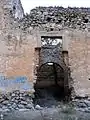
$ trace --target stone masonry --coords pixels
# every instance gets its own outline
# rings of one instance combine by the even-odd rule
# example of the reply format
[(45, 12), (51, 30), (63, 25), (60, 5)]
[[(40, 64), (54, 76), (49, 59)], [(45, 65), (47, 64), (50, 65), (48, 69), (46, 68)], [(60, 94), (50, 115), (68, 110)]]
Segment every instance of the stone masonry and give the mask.
[[(90, 77), (89, 73), (90, 69), (90, 59), (89, 61), (90, 55), (90, 22), (90, 8), (74, 8), (52, 7), (38, 7), (32, 10), (30, 14), (24, 15), (24, 13), (22, 5), (20, 0), (1, 0), (0, 3), (0, 57), (0, 92), (10, 92), (14, 90), (27, 91), (28, 91), (33, 94), (34, 90), (34, 84), (37, 80), (36, 71), (39, 65), (40, 60), (39, 62), (40, 52), (42, 47), (42, 43), (41, 40), (42, 36), (53, 37), (62, 37), (62, 52), (61, 50), (63, 57), (63, 63), (60, 65), (64, 67), (62, 68), (67, 71), (69, 69), (70, 74), (69, 78), (67, 77), (66, 77), (68, 84), (69, 88), (73, 86), (73, 95), (76, 96), (90, 96)], [(55, 62), (54, 60), (57, 58), (54, 59), (46, 62)]]

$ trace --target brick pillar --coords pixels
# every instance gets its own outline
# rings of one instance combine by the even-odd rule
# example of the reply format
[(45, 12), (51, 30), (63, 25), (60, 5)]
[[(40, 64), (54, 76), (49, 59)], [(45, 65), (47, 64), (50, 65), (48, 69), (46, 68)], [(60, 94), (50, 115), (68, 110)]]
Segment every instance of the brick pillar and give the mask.
[(63, 58), (65, 63), (67, 67), (69, 66), (69, 62), (68, 51), (64, 51), (62, 52), (63, 54)]
[(68, 95), (70, 95), (69, 90), (70, 92), (70, 79), (68, 65), (69, 67), (69, 62), (68, 51), (63, 51), (62, 54), (63, 52), (63, 57), (65, 65), (64, 72), (64, 90), (65, 96), (67, 101), (68, 100), (70, 96)]
[(35, 48), (35, 59), (34, 64), (35, 62), (34, 73), (34, 83), (36, 83), (37, 77), (37, 72), (39, 65), (40, 56), (40, 52), (41, 48), (40, 47), (36, 47), (38, 48)]

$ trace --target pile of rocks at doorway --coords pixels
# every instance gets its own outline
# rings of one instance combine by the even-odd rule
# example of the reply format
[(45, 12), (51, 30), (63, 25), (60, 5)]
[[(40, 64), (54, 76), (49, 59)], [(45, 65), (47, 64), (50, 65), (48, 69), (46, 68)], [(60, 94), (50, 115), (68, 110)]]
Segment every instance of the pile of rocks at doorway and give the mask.
[(33, 100), (32, 101), (33, 95), (28, 92), (21, 92), (17, 90), (15, 91), (14, 91), (10, 93), (4, 94), (0, 94), (0, 112), (3, 112), (1, 111), (6, 112), (16, 110), (20, 110), (18, 111), (22, 110), (20, 111), (25, 110), (34, 109)]
[(72, 102), (73, 105), (74, 103), (74, 107), (76, 108), (76, 110), (83, 112), (90, 113), (90, 98), (84, 98), (82, 99), (74, 99)]

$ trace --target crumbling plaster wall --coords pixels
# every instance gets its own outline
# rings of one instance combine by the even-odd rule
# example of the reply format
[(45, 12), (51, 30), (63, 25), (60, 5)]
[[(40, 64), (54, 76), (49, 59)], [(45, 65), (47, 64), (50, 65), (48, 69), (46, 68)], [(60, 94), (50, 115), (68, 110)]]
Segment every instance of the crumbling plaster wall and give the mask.
[(90, 80), (89, 82), (90, 74), (90, 59), (89, 61), (90, 57), (90, 34), (89, 32), (85, 32), (74, 30), (72, 30), (69, 34), (70, 42), (68, 44), (68, 48), (69, 62), (69, 66), (71, 71), (71, 75), (73, 82), (74, 91), (76, 96), (82, 96), (80, 97), (90, 96)]
[[(90, 82), (89, 80), (90, 76), (89, 74), (90, 68), (90, 59), (89, 61), (90, 55), (90, 33), (86, 31), (81, 31), (68, 28), (60, 29), (60, 31), (42, 31), (37, 27), (34, 28), (30, 27), (25, 30), (27, 31), (24, 31), (20, 28), (24, 27), (19, 23), (19, 21), (13, 18), (16, 16), (11, 15), (10, 10), (11, 10), (10, 6), (6, 5), (6, 0), (5, 1), (1, 1), (0, 8), (0, 17), (1, 15), (0, 24), (0, 91), (11, 91), (17, 89), (23, 90), (27, 90), (33, 92), (34, 92), (33, 88), (33, 84), (35, 79), (35, 69), (38, 64), (39, 60), (38, 59), (38, 54), (39, 56), (38, 50), (40, 50), (41, 44), (41, 36), (62, 36), (63, 44), (63, 51), (64, 51), (68, 52), (68, 56), (69, 58), (67, 62), (66, 60), (66, 65), (70, 67), (71, 73), (71, 77), (73, 82), (72, 85), (74, 89), (75, 95), (83, 96), (87, 95), (90, 96), (90, 90), (89, 86)], [(21, 11), (21, 17), (23, 14), (23, 10), (19, 10)], [(35, 50), (35, 48), (37, 53), (36, 55)]]
[[(26, 90), (31, 91), (33, 87), (34, 71), (34, 56), (36, 44), (36, 37), (27, 33), (22, 33), (24, 32), (19, 29), (14, 29), (14, 32), (13, 30), (11, 31), (8, 30), (6, 33), (7, 34), (3, 33), (0, 35), (1, 40), (0, 43), (0, 66), (1, 82), (4, 79), (8, 81), (8, 84), (6, 81), (5, 85), (3, 82), (3, 88), (5, 88), (5, 91), (10, 91), (14, 89)], [(20, 87), (23, 85), (27, 83), (27, 85), (23, 88)], [(0, 83), (0, 88), (2, 91), (2, 86)], [(12, 83), (13, 79), (15, 83), (15, 84)], [(29, 85), (28, 81), (29, 83), (30, 81), (30, 87)], [(1, 78), (4, 77), (3, 79)]]
[[(0, 91), (3, 92), (8, 92), (14, 90), (26, 90), (31, 92), (35, 92), (33, 90), (33, 84), (32, 80), (34, 79), (34, 48), (36, 47), (37, 41), (36, 43), (36, 38), (34, 34), (32, 36), (28, 31), (24, 31), (22, 30), (20, 25), (19, 20), (14, 18), (13, 14), (11, 14), (10, 10), (12, 9), (6, 4), (4, 4), (8, 2), (6, 1), (2, 1), (0, 6), (0, 13), (1, 17), (0, 22), (1, 23), (0, 28)], [(33, 30), (32, 33), (34, 32)]]
[[(66, 62), (66, 65), (70, 68), (71, 76), (72, 81), (69, 81), (69, 85), (73, 87), (74, 89), (74, 95), (77, 96), (85, 97), (86, 96), (90, 96), (90, 72), (89, 74), (90, 70), (90, 59), (89, 61), (90, 57), (90, 33), (86, 31), (76, 30), (70, 29), (64, 29), (66, 30), (46, 32), (45, 34), (45, 31), (40, 33), (41, 36), (45, 35), (48, 36), (52, 36), (50, 35), (55, 36), (55, 35), (58, 36), (62, 36), (63, 44), (63, 52), (68, 52), (68, 57), (69, 57)], [(66, 55), (65, 57), (67, 57)]]

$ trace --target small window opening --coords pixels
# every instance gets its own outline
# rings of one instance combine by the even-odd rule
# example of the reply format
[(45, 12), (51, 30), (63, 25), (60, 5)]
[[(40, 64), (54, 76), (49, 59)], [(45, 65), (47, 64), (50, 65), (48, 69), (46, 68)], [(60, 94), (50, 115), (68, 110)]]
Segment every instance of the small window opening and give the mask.
[(42, 36), (41, 39), (42, 46), (50, 45), (55, 46), (59, 44), (62, 46), (62, 36)]

